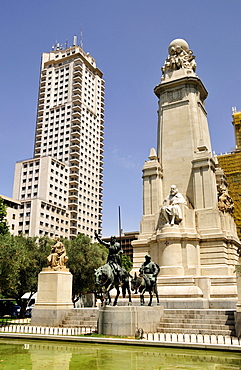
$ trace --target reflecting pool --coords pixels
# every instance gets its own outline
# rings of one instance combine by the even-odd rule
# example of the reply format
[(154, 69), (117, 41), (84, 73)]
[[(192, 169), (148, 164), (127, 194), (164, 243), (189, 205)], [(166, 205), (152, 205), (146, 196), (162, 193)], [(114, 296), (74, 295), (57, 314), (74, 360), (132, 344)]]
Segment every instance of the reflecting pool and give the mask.
[(182, 369), (197, 370), (201, 369), (210, 370), (232, 370), (241, 369), (241, 353), (233, 352), (229, 352), (181, 349), (133, 346), (106, 345), (83, 343), (57, 342), (30, 340), (0, 339), (0, 369), (7, 370), (86, 370), (96, 369), (101, 370), (169, 370)]

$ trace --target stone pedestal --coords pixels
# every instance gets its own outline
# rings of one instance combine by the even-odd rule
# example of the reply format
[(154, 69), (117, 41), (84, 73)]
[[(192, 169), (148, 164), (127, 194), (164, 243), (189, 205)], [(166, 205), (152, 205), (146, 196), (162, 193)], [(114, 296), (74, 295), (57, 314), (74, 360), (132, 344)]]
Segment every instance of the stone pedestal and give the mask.
[(134, 336), (138, 329), (142, 329), (147, 332), (155, 332), (163, 314), (163, 307), (138, 307), (122, 306), (110, 307), (106, 307), (100, 308), (99, 314), (98, 327), (98, 333), (100, 334), (107, 335)]
[(235, 321), (235, 325), (236, 335), (239, 337), (241, 337), (241, 266), (240, 261), (238, 265), (236, 265), (236, 273), (237, 285), (238, 301), (236, 305)]
[(58, 326), (66, 315), (69, 309), (73, 309), (72, 296), (72, 275), (67, 268), (62, 269), (57, 271), (51, 269), (45, 268), (40, 273), (38, 277), (38, 287), (37, 300), (34, 307), (32, 314), (31, 325), (52, 326)]

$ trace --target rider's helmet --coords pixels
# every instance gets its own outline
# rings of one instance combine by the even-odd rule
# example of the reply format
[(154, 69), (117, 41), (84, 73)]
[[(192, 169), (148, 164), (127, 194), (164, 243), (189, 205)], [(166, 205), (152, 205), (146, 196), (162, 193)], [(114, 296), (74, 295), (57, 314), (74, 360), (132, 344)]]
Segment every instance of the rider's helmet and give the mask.
[(151, 260), (151, 258), (150, 254), (147, 254), (145, 257), (146, 259)]

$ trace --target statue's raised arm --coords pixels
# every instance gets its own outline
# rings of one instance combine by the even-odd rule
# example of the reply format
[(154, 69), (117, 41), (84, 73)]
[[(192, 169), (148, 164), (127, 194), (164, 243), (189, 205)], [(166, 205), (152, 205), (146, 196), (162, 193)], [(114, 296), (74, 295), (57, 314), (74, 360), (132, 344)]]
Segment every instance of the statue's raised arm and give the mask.
[(97, 234), (96, 230), (94, 234), (96, 239), (97, 239), (99, 243), (107, 247), (108, 249), (110, 245), (111, 244), (102, 240), (101, 239), (98, 235), (98, 232)]

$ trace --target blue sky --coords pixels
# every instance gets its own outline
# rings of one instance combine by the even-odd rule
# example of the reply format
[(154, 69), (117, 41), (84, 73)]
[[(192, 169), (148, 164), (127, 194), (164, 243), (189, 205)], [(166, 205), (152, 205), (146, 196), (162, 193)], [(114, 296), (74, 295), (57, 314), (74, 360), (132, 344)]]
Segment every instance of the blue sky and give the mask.
[(121, 206), (122, 226), (125, 232), (139, 230), (139, 225), (142, 215), (142, 168), (151, 147), (156, 147), (157, 111), (157, 99), (152, 90), (160, 82), (161, 74), (160, 69), (166, 59), (168, 45), (174, 38), (185, 38), (196, 57), (198, 75), (202, 80), (209, 93), (206, 104), (213, 149), (217, 153), (228, 152), (235, 147), (232, 123), (231, 109), (234, 105), (241, 111), (241, 70), (240, 66), (241, 54), (241, 0), (174, 0), (170, 1), (156, 0), (40, 0), (17, 0), (7, 1), (1, 0), (0, 27), (1, 35), (0, 92), (0, 193), (11, 197), (15, 161), (33, 157), (33, 150), (41, 53), (50, 51), (51, 47), (56, 41), (63, 43), (67, 40), (71, 43), (74, 35), (79, 37), (81, 27), (83, 31), (83, 48), (96, 59), (98, 67), (103, 71), (106, 84), (105, 129), (103, 236), (109, 236), (118, 233), (118, 206)]

